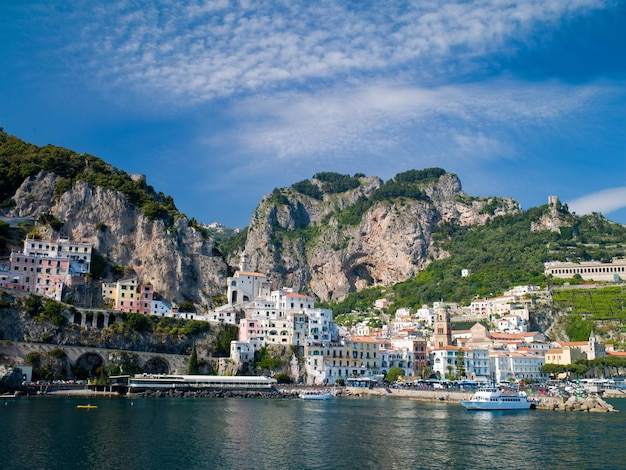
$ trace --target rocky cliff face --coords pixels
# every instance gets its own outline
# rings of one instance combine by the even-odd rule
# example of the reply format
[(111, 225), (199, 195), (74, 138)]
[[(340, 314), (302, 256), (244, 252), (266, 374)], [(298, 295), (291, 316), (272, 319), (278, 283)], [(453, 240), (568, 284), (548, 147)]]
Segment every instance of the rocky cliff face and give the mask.
[[(519, 205), (511, 199), (483, 198), (471, 198), (462, 192), (459, 178), (452, 174), (446, 174), (435, 180), (427, 182), (420, 189), (428, 196), (422, 200), (406, 198), (396, 198), (375, 203), (361, 216), (357, 223), (345, 223), (345, 210), (371, 196), (383, 184), (379, 178), (361, 178), (359, 187), (339, 194), (324, 194), (322, 199), (310, 197), (295, 191), (285, 190), (279, 199), (274, 195), (266, 196), (254, 212), (250, 225), (245, 249), (253, 269), (268, 274), (281, 285), (298, 287), (302, 292), (309, 292), (324, 300), (341, 300), (349, 293), (374, 285), (386, 286), (408, 279), (422, 270), (432, 261), (446, 256), (433, 242), (433, 234), (442, 223), (449, 222), (463, 226), (482, 224), (493, 216), (519, 210)], [(313, 183), (320, 185), (314, 178)]]
[(204, 239), (201, 233), (189, 225), (189, 220), (181, 216), (168, 226), (163, 220), (150, 220), (138, 209), (128, 204), (124, 194), (79, 182), (56, 201), (53, 195), (57, 180), (55, 175), (41, 172), (37, 177), (26, 179), (13, 198), (16, 204), (10, 215), (14, 217), (26, 217), (37, 219), (41, 214), (49, 212), (62, 221), (63, 225), (57, 234), (47, 227), (41, 237), (53, 239), (62, 235), (74, 240), (92, 244), (95, 251), (114, 265), (132, 268), (137, 274), (141, 283), (151, 283), (156, 291), (169, 301), (177, 302), (189, 300), (210, 306), (210, 296), (223, 294), (227, 268), (225, 261), (214, 253), (214, 240)]
[[(411, 278), (433, 261), (447, 256), (433, 241), (433, 234), (445, 223), (463, 226), (483, 224), (492, 217), (520, 210), (517, 202), (506, 198), (473, 198), (463, 192), (458, 176), (445, 173), (420, 183), (417, 195), (405, 197), (373, 197), (384, 185), (379, 177), (354, 176), (350, 189), (328, 191), (325, 183), (314, 178), (308, 188), (318, 185), (320, 191), (312, 196), (289, 187), (265, 196), (252, 215), (245, 248), (253, 269), (268, 274), (279, 286), (292, 286), (325, 300), (341, 300), (349, 293), (374, 285), (387, 286)], [(147, 218), (141, 210), (129, 204), (124, 194), (80, 181), (58, 198), (53, 195), (59, 180), (55, 175), (41, 172), (38, 176), (26, 179), (14, 196), (15, 205), (9, 216), (36, 218), (49, 212), (64, 224), (57, 232), (48, 226), (39, 229), (42, 238), (54, 239), (60, 236), (92, 244), (96, 252), (114, 265), (132, 269), (143, 283), (149, 283), (169, 302), (191, 301), (211, 308), (211, 296), (224, 294), (228, 267), (222, 256), (215, 252), (215, 240), (204, 238), (183, 215), (168, 223)], [(239, 261), (234, 257), (230, 261), (234, 266)]]

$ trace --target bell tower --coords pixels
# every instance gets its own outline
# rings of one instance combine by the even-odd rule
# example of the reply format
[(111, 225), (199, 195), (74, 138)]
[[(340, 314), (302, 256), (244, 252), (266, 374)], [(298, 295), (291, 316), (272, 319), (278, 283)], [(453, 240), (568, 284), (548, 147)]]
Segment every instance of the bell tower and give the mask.
[(441, 303), (437, 308), (435, 314), (434, 323), (433, 346), (434, 349), (442, 349), (448, 346), (452, 346), (452, 340), (450, 319), (449, 308)]

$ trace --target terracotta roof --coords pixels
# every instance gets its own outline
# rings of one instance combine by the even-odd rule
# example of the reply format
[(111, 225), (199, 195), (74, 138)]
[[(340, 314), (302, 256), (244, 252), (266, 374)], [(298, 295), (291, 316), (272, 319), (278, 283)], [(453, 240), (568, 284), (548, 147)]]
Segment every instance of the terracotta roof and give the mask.
[(606, 354), (612, 356), (626, 357), (626, 351), (606, 351)]
[(303, 294), (297, 293), (285, 293), (284, 296), (287, 297), (294, 297), (299, 298), (314, 299), (312, 298), (314, 297)]
[(238, 271), (237, 270), (236, 275), (242, 276), (241, 275), (257, 277), (267, 277), (266, 275), (261, 273), (255, 272), (242, 271)]

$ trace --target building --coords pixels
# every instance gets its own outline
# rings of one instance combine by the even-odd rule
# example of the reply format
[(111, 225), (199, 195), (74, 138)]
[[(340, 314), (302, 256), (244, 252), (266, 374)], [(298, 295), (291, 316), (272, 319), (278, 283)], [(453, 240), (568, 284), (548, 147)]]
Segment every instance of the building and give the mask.
[(24, 241), (23, 252), (11, 253), (8, 266), (0, 271), (0, 287), (21, 290), (52, 298), (58, 301), (62, 300), (64, 286), (76, 285), (77, 283), (84, 282), (84, 278), (90, 274), (91, 265), (92, 247), (88, 244), (71, 242), (67, 239), (61, 238), (56, 241), (51, 241), (28, 238)]
[(147, 315), (151, 314), (153, 310), (154, 290), (150, 284), (144, 285), (139, 284), (137, 276), (135, 276), (127, 279), (111, 282), (106, 282), (102, 284), (102, 293), (103, 299), (111, 301), (113, 309), (123, 312), (131, 313), (139, 313)]
[(576, 275), (580, 275), (585, 280), (605, 282), (618, 282), (626, 280), (626, 259), (615, 259), (610, 263), (603, 263), (595, 261), (567, 262), (553, 261), (544, 264), (544, 274), (555, 278), (570, 279)]
[(539, 379), (543, 377), (541, 369), (545, 362), (544, 356), (530, 353), (520, 352), (491, 351), (489, 354), (491, 379), (495, 382), (501, 382), (513, 380), (518, 381), (526, 378), (533, 379)]

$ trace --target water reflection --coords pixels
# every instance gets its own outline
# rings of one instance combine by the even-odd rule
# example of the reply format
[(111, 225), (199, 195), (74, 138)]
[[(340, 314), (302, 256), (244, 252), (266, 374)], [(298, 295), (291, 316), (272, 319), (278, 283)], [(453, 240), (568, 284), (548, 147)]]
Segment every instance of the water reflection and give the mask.
[(100, 400), (98, 410), (76, 410), (76, 400), (31, 399), (18, 401), (0, 409), (0, 420), (11, 433), (8, 439), (3, 436), (0, 442), (4, 468), (122, 468), (126, 469), (219, 468), (283, 469), (382, 468), (616, 468), (621, 465), (625, 421), (621, 415), (536, 411), (520, 412), (467, 412), (460, 405), (377, 399), (338, 399), (327, 402), (307, 402), (300, 400), (188, 399), (139, 399), (131, 407), (128, 399)]

